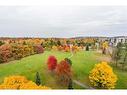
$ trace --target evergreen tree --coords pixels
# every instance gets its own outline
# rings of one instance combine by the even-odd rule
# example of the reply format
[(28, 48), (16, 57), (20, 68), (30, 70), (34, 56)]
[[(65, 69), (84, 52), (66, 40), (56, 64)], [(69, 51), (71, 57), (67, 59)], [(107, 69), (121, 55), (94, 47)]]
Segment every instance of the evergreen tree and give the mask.
[(0, 41), (0, 46), (1, 46), (6, 43), (3, 43), (5, 42)]
[(57, 43), (58, 46), (62, 45), (61, 44), (60, 40), (58, 40)]
[(122, 64), (122, 70), (124, 70), (125, 63), (127, 63), (127, 44), (126, 43), (124, 44), (125, 46), (124, 45), (125, 49), (123, 51), (122, 56), (121, 60), (122, 58), (121, 66)]
[(71, 78), (70, 79), (68, 85), (68, 89), (73, 89), (73, 82)]
[(89, 45), (86, 46), (86, 51), (89, 51)]
[(118, 64), (119, 59), (120, 61), (121, 56), (122, 44), (123, 43), (118, 43), (116, 49), (116, 55), (115, 53), (116, 59), (116, 68)]
[(24, 41), (23, 40), (23, 45), (27, 45), (28, 44)]
[(113, 49), (112, 58), (115, 62), (117, 68), (118, 65), (118, 62), (121, 58), (121, 52), (122, 48), (120, 47), (122, 47), (121, 43), (118, 43), (116, 47)]
[(67, 61), (68, 64), (72, 65), (72, 61), (68, 58), (63, 59), (66, 61)]
[(42, 83), (41, 82), (40, 76), (38, 71), (36, 74), (36, 83), (38, 86)]

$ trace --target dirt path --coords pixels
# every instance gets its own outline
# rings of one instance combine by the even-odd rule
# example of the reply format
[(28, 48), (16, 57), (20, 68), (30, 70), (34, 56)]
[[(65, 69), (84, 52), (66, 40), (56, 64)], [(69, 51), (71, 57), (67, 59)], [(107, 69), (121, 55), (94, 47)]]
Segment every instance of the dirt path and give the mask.
[(102, 51), (97, 51), (97, 60), (101, 62), (104, 61), (110, 63), (111, 61), (111, 56), (109, 55), (104, 55), (100, 52)]
[(96, 59), (102, 62), (103, 61), (110, 63), (111, 62), (111, 58), (107, 56), (103, 56), (98, 58)]

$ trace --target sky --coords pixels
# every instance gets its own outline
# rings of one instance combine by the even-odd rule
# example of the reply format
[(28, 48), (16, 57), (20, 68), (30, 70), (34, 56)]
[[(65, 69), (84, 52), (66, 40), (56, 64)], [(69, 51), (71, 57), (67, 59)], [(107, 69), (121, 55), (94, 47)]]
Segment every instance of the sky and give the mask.
[(97, 36), (106, 36), (110, 37), (115, 36), (127, 36), (127, 6), (42, 6), (0, 6), (0, 37), (46, 37), (44, 38), (53, 37), (60, 37), (64, 38), (72, 37)]

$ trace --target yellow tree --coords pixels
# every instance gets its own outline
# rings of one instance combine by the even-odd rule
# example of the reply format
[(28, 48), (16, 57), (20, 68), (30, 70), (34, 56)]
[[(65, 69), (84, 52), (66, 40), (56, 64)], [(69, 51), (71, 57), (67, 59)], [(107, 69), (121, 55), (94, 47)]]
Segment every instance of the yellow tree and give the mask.
[(108, 47), (108, 42), (106, 41), (105, 40), (102, 44), (102, 53), (105, 54), (106, 54), (106, 50)]
[(101, 89), (111, 89), (115, 88), (116, 83), (117, 81), (117, 77), (113, 72), (112, 68), (106, 63), (108, 62), (102, 62), (100, 63), (95, 65), (94, 69), (90, 72), (89, 77), (90, 82), (93, 87)]
[(0, 89), (51, 89), (49, 87), (43, 86), (39, 85), (41, 86), (35, 85), (37, 84), (33, 82), (26, 79), (26, 77), (22, 76), (10, 76), (5, 78), (3, 83), (0, 85)]

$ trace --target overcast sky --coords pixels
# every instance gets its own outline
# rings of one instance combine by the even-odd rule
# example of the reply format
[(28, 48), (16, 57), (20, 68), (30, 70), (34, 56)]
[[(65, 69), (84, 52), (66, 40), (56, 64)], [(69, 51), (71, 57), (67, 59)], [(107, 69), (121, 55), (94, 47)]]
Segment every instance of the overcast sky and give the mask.
[(0, 9), (0, 36), (3, 37), (66, 37), (85, 36), (127, 36), (127, 7), (121, 7), (101, 6), (96, 7), (92, 6), (47, 6), (43, 7), (31, 6), (21, 6), (23, 7), (16, 6), (12, 7), (12, 6), (5, 7), (1, 6)]

